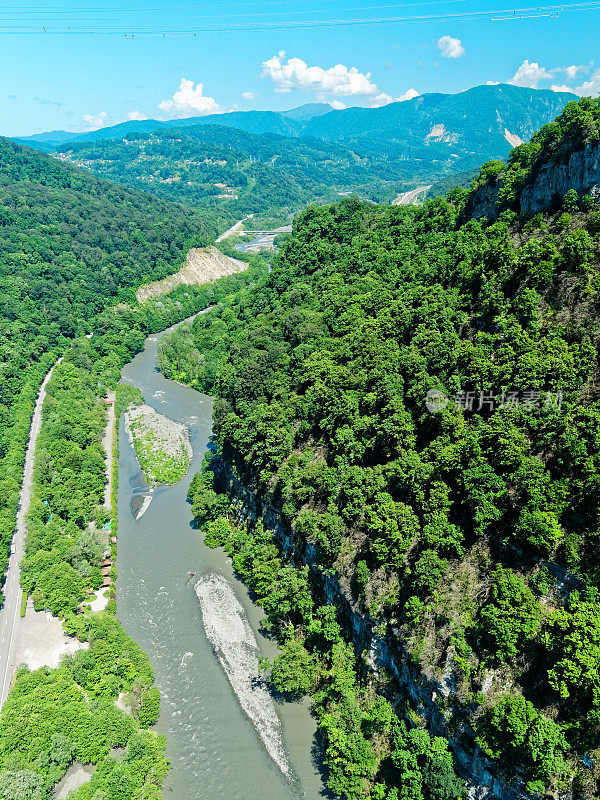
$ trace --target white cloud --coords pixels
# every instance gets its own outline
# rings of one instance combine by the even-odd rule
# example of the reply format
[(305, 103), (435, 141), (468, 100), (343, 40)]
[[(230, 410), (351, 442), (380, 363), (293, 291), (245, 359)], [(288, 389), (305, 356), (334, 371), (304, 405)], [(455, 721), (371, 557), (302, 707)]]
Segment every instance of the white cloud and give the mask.
[(558, 68), (553, 72), (564, 72), (569, 80), (573, 80), (579, 72), (588, 72), (590, 67), (582, 64), (580, 65), (573, 65), (565, 67)]
[(293, 58), (285, 59), (285, 51), (281, 50), (278, 54), (263, 63), (261, 77), (271, 79), (277, 93), (286, 93), (296, 90), (314, 93), (321, 102), (329, 102), (336, 110), (348, 106), (344, 101), (350, 98), (360, 99), (365, 106), (374, 108), (383, 106), (393, 102), (407, 100), (420, 94), (414, 89), (409, 89), (401, 97), (395, 98), (379, 89), (376, 83), (371, 80), (371, 73), (362, 73), (355, 67), (349, 67), (339, 64), (329, 68), (308, 65), (303, 59)]
[[(537, 89), (539, 82), (549, 80), (564, 75), (568, 81), (572, 81), (581, 73), (586, 74), (590, 73), (593, 67), (593, 63), (567, 66), (547, 69), (536, 62), (530, 62), (526, 59), (509, 82), (513, 85)], [(600, 70), (596, 70), (591, 76), (591, 79), (575, 87), (565, 84), (554, 83), (550, 87), (553, 92), (568, 92), (579, 95), (600, 95)]]
[(590, 80), (577, 87), (572, 91), (582, 96), (596, 96), (600, 95), (600, 70), (596, 70), (592, 75)]
[(91, 114), (84, 114), (82, 118), (86, 125), (89, 130), (96, 130), (103, 127), (107, 124), (107, 113), (103, 111), (95, 115)]
[(518, 69), (514, 76), (508, 83), (517, 86), (531, 88), (537, 88), (539, 82), (543, 80), (548, 80), (552, 78), (552, 73), (548, 71), (537, 62), (530, 62), (526, 59)]
[(372, 108), (378, 108), (389, 104), (394, 102), (394, 98), (390, 95), (384, 92), (381, 92), (376, 95), (371, 97), (366, 98), (365, 103), (366, 106)]
[(419, 92), (413, 88), (410, 88), (396, 99), (396, 101), (401, 102), (407, 101), (416, 97), (420, 96)]
[(486, 83), (486, 85), (492, 86), (499, 85), (499, 83), (498, 81), (494, 81), (488, 80)]
[[(416, 89), (408, 89), (398, 97), (394, 97), (386, 92), (380, 92), (372, 97), (367, 97), (365, 100), (365, 105), (369, 108), (380, 108), (388, 105), (391, 103), (404, 103), (405, 100), (412, 100), (413, 97), (418, 97), (420, 96)], [(330, 104), (336, 108), (346, 108), (346, 106), (338, 100), (332, 100)], [(334, 103), (340, 103), (340, 106), (334, 106)]]
[(142, 112), (135, 110), (132, 111), (128, 112), (126, 116), (126, 120), (132, 121), (133, 120), (145, 120), (149, 117)]
[(251, 91), (246, 91), (242, 93), (242, 98), (246, 100), (253, 100), (257, 98), (258, 96), (257, 94)]
[(212, 97), (203, 95), (204, 84), (198, 83), (194, 88), (194, 81), (182, 77), (178, 90), (173, 95), (171, 99), (163, 100), (158, 107), (167, 115), (174, 118), (183, 118), (193, 116), (201, 116), (211, 114), (225, 113), (225, 109)]
[(440, 38), (437, 43), (437, 46), (444, 58), (459, 58), (465, 55), (466, 51), (462, 44), (460, 39), (445, 35)]
[(374, 98), (383, 95), (372, 80), (370, 73), (362, 73), (355, 67), (350, 67), (340, 64), (326, 69), (319, 66), (309, 66), (300, 58), (290, 58), (285, 62), (285, 51), (281, 50), (278, 54), (263, 63), (261, 77), (271, 79), (277, 93), (287, 93), (294, 89), (312, 92), (323, 100), (329, 97), (357, 97)]

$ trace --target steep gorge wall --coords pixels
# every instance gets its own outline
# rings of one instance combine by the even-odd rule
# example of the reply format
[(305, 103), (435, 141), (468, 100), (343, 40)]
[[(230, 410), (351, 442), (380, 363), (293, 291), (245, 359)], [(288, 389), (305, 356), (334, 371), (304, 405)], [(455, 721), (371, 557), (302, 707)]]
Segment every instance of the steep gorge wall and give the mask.
[(533, 182), (523, 189), (520, 200), (520, 206), (522, 213), (535, 214), (551, 206), (557, 197), (562, 198), (570, 189), (574, 189), (580, 194), (589, 193), (600, 196), (600, 144), (586, 144), (584, 149), (571, 154), (566, 162), (544, 164), (537, 173)]
[[(519, 201), (519, 207), (522, 214), (533, 215), (551, 207), (570, 190), (574, 189), (581, 195), (589, 193), (596, 199), (600, 199), (600, 143), (589, 143), (582, 149), (570, 154), (566, 160), (558, 161), (550, 161), (542, 165), (523, 189)], [(487, 184), (476, 190), (470, 200), (468, 211), (469, 216), (476, 219), (485, 217), (493, 221), (498, 215), (498, 202), (499, 186)]]
[[(236, 508), (239, 521), (261, 519), (266, 529), (271, 531), (291, 562), (307, 564), (315, 576), (327, 602), (335, 604), (341, 612), (358, 653), (367, 652), (370, 665), (376, 673), (384, 670), (393, 677), (390, 698), (395, 694), (401, 698), (409, 695), (418, 713), (427, 723), (431, 734), (447, 738), (455, 755), (458, 769), (467, 782), (469, 800), (531, 800), (531, 796), (525, 792), (525, 783), (518, 774), (510, 783), (503, 777), (500, 765), (489, 759), (477, 745), (474, 730), (466, 721), (455, 722), (449, 712), (444, 712), (444, 700), (452, 698), (454, 685), (451, 656), (447, 659), (445, 673), (441, 681), (424, 675), (398, 640), (391, 636), (383, 638), (377, 636), (374, 623), (369, 615), (359, 610), (350, 593), (332, 574), (323, 572), (317, 565), (317, 553), (312, 544), (299, 548), (279, 510), (268, 495), (258, 496), (238, 479), (229, 465), (219, 462), (217, 480), (220, 490), (227, 493)], [(567, 795), (560, 800), (571, 800)]]

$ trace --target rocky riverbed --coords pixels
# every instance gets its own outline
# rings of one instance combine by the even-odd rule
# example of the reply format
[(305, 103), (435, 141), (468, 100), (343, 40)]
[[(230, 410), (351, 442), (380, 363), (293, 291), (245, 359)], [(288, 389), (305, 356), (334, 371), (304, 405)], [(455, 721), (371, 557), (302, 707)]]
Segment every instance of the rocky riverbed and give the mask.
[(256, 640), (245, 613), (228, 582), (223, 577), (210, 572), (198, 581), (195, 590), (200, 604), (205, 632), (242, 707), (255, 728), (268, 753), (286, 777), (290, 778), (290, 768), (282, 737), (281, 724), (272, 698), (264, 684), (259, 678), (259, 651)]
[(150, 406), (144, 404), (125, 412), (125, 426), (139, 463), (148, 484), (153, 487), (159, 484), (174, 484), (185, 475), (189, 467), (193, 453), (190, 438), (189, 429), (184, 425), (176, 422), (156, 411)]

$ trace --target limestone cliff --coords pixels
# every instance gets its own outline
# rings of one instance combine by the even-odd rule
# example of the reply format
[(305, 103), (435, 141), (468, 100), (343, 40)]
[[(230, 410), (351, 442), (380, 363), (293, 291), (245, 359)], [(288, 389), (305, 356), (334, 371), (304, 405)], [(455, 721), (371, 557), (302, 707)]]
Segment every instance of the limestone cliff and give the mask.
[[(596, 198), (600, 197), (600, 142), (587, 143), (582, 149), (548, 160), (532, 171), (520, 194), (517, 205), (519, 212), (528, 215), (532, 215), (555, 206), (569, 190), (574, 189), (580, 195), (590, 194)], [(481, 186), (470, 196), (466, 211), (468, 217), (477, 219), (486, 218), (491, 221), (496, 219), (501, 209), (498, 199), (502, 180), (501, 176), (498, 182)]]
[(600, 195), (600, 143), (586, 144), (583, 149), (573, 153), (564, 161), (544, 163), (535, 174), (533, 181), (524, 187), (520, 199), (520, 209), (522, 213), (534, 214), (551, 206), (557, 198), (562, 198), (570, 189), (574, 189), (580, 194)]

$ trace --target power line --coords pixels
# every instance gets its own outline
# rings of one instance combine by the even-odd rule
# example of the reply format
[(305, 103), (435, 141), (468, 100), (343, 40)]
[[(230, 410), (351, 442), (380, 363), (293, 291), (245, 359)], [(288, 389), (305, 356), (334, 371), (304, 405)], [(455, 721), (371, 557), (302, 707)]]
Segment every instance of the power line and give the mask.
[[(476, 21), (486, 19), (501, 21), (512, 19), (531, 19), (541, 17), (555, 18), (567, 12), (591, 11), (600, 9), (600, 0), (581, 3), (494, 9), (482, 11), (460, 11), (456, 13), (393, 16), (296, 20), (284, 20), (274, 19), (267, 21), (257, 20), (255, 16), (271, 16), (267, 14), (253, 14), (252, 19), (246, 22), (230, 22), (231, 18), (250, 15), (229, 15), (221, 22), (206, 22), (181, 28), (181, 15), (177, 15), (180, 24), (176, 27), (156, 21), (150, 24), (124, 23), (117, 24), (113, 21), (96, 25), (91, 25), (73, 21), (72, 25), (55, 26), (49, 22), (30, 24), (17, 22), (13, 25), (2, 23), (2, 13), (0, 13), (0, 35), (125, 35), (131, 38), (135, 36), (178, 36), (220, 32), (225, 33), (276, 30), (308, 29), (342, 27), (373, 26), (388, 24), (417, 24), (446, 21)], [(348, 9), (349, 12), (379, 10), (383, 8), (393, 8), (428, 5), (436, 3), (408, 3), (383, 6), (370, 6)], [(207, 15), (201, 19), (210, 20), (215, 18), (224, 19), (221, 15)], [(304, 12), (275, 12), (274, 16)], [(446, 0), (447, 3), (465, 2), (463, 0)], [(118, 13), (117, 8), (110, 13)]]

